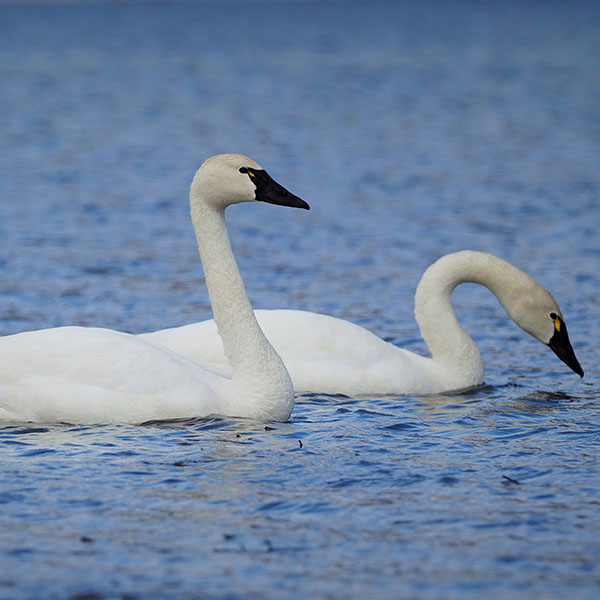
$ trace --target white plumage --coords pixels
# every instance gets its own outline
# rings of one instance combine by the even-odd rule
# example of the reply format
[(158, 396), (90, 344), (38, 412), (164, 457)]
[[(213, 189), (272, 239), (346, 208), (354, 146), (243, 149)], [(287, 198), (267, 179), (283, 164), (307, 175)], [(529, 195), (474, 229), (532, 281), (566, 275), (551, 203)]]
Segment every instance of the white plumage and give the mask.
[(225, 208), (230, 204), (259, 200), (277, 204), (307, 208), (307, 204), (274, 182), (255, 161), (240, 155), (220, 155), (208, 159), (196, 173), (190, 189), (190, 209), (215, 319), (232, 366), (231, 379), (209, 372), (166, 349), (134, 336), (106, 329), (67, 327), (27, 332), (0, 338), (0, 421), (17, 421), (89, 423), (139, 423), (148, 420), (203, 416), (214, 414), (283, 421), (289, 419), (294, 401), (292, 385), (284, 365), (258, 326), (244, 288), (230, 245), (224, 217)]
[[(451, 306), (451, 293), (461, 282), (474, 282), (488, 287), (496, 296), (515, 323), (543, 343), (550, 345), (563, 361), (582, 376), (582, 371), (570, 345), (560, 310), (552, 296), (530, 276), (507, 262), (487, 253), (471, 251), (464, 251), (444, 256), (426, 270), (418, 286), (415, 299), (415, 315), (432, 357), (423, 357), (384, 341), (362, 327), (344, 320), (316, 313), (292, 310), (255, 310), (259, 324), (287, 367), (297, 392), (339, 393), (348, 395), (427, 394), (473, 387), (483, 383), (483, 364), (478, 348), (459, 323)], [(164, 345), (185, 358), (223, 375), (231, 371), (213, 320), (188, 325), (141, 335), (143, 339)]]

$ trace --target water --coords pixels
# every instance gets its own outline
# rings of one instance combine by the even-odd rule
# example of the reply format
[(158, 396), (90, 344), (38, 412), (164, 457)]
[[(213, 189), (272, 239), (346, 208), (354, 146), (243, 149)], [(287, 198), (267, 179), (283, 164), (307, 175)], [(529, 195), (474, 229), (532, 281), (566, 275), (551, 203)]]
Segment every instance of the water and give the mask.
[(0, 427), (2, 478), (0, 485), (0, 596), (8, 598), (340, 598), (372, 596), (379, 598), (595, 598), (600, 587), (599, 444), (600, 233), (600, 136), (599, 5), (591, 2), (462, 2), (309, 2), (0, 4), (0, 332), (5, 333), (67, 324), (96, 325), (141, 332), (211, 316), (187, 211), (187, 190), (193, 172), (205, 157), (223, 151), (243, 152), (259, 160), (275, 178), (312, 204), (311, 213), (247, 204), (228, 211), (232, 241), (254, 306), (316, 310), (353, 320), (414, 351), (426, 352), (412, 315), (412, 295), (422, 271), (441, 254), (465, 248), (490, 251), (522, 267), (553, 292), (560, 304), (586, 378), (579, 380), (551, 352), (516, 328), (487, 290), (466, 284), (456, 291), (453, 305), (480, 346), (486, 363), (486, 386), (467, 393), (425, 397), (350, 399), (300, 396), (289, 424), (217, 418), (141, 426), (20, 425)]

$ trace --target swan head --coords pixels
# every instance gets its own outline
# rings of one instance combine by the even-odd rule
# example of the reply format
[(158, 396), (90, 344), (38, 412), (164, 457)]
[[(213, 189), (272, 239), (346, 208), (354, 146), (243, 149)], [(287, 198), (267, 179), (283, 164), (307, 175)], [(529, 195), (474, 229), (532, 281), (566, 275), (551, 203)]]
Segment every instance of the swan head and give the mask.
[(245, 156), (237, 154), (220, 154), (207, 159), (197, 171), (191, 185), (190, 196), (192, 204), (202, 202), (223, 209), (230, 205), (243, 202), (260, 201), (278, 205), (309, 209), (309, 205), (304, 201), (290, 192), (271, 178), (265, 170), (255, 161)]
[(512, 304), (507, 311), (516, 324), (535, 338), (549, 347), (569, 368), (582, 377), (584, 372), (577, 359), (569, 339), (567, 328), (558, 305), (550, 293), (531, 278), (530, 284), (519, 292), (519, 301)]

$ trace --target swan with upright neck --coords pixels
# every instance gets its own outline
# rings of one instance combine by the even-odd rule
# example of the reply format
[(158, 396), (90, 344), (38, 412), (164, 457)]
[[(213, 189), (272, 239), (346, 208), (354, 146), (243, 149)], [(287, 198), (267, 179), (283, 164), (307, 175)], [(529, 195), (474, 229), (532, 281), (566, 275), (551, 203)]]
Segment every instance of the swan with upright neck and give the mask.
[(255, 201), (308, 209), (309, 205), (279, 185), (253, 160), (241, 155), (225, 154), (207, 159), (196, 173), (190, 188), (190, 211), (214, 316), (225, 353), (231, 365), (231, 375), (226, 377), (207, 371), (166, 349), (132, 335), (105, 329), (66, 327), (26, 332), (0, 338), (0, 421), (63, 422), (86, 424), (101, 423), (139, 423), (150, 420), (208, 416), (212, 414), (278, 421), (286, 421), (292, 412), (294, 399), (292, 383), (284, 364), (264, 335), (254, 315), (229, 242), (224, 213), (227, 206), (237, 203)]
[[(426, 270), (417, 288), (415, 299), (415, 316), (431, 354), (430, 358), (415, 354), (386, 342), (360, 326), (344, 320), (316, 313), (292, 310), (256, 310), (255, 314), (264, 332), (283, 360), (292, 378), (296, 392), (340, 393), (345, 395), (428, 394), (471, 388), (483, 384), (483, 363), (478, 347), (460, 324), (451, 306), (451, 293), (462, 282), (474, 282), (489, 288), (515, 323), (536, 339), (550, 347), (564, 363), (581, 376), (583, 372), (571, 346), (561, 311), (550, 293), (522, 270), (491, 254), (474, 251), (463, 251), (443, 256)], [(224, 375), (230, 372), (213, 320), (190, 325), (143, 334), (142, 338), (164, 346), (194, 362)]]

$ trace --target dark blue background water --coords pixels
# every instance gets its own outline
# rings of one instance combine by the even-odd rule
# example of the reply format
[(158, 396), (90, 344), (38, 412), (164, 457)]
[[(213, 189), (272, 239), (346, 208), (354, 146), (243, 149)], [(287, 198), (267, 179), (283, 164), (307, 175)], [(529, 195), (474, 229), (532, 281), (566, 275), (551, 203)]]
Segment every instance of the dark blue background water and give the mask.
[(138, 333), (211, 316), (188, 214), (187, 193), (193, 172), (206, 157), (223, 151), (249, 154), (313, 207), (310, 213), (254, 204), (229, 210), (231, 238), (254, 306), (307, 308), (351, 319), (412, 350), (426, 352), (412, 315), (412, 295), (422, 271), (441, 254), (468, 247), (493, 252), (533, 274), (559, 301), (586, 377), (581, 381), (547, 350), (513, 325), (487, 290), (465, 284), (454, 295), (455, 310), (481, 347), (486, 365), (486, 387), (466, 394), (375, 399), (299, 398), (290, 424), (268, 424), (223, 418), (140, 427), (7, 426), (0, 428), (0, 596), (8, 598), (292, 598), (305, 597), (450, 598), (595, 598), (600, 588), (599, 412), (600, 267), (600, 5), (593, 2), (273, 2), (0, 4), (0, 333), (68, 324), (99, 325)]

